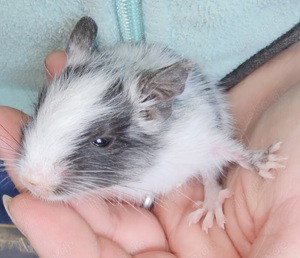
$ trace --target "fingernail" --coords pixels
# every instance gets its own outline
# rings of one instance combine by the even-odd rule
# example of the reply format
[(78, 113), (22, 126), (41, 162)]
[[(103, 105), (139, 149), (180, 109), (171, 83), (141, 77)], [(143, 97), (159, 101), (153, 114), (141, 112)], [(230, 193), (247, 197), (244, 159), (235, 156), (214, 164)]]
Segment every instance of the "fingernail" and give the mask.
[(46, 61), (44, 61), (44, 68), (46, 72), (46, 77), (48, 82), (50, 82), (53, 78), (53, 76), (50, 72), (47, 67)]
[(4, 195), (2, 196), (3, 204), (8, 215), (13, 223), (14, 223), (15, 225), (14, 220), (9, 210), (9, 206), (11, 202), (12, 199), (13, 198), (7, 195)]

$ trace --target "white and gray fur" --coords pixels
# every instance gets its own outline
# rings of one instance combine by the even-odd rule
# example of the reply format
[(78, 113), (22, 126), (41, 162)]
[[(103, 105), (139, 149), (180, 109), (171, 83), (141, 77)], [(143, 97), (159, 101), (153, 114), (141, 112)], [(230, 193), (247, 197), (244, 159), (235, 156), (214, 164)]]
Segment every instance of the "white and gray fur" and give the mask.
[[(237, 162), (245, 167), (256, 169), (251, 152), (244, 149), (242, 145), (232, 139), (231, 121), (228, 114), (223, 92), (218, 86), (207, 82), (194, 62), (184, 59), (165, 47), (143, 43), (133, 43), (119, 44), (110, 48), (97, 47), (95, 43), (97, 27), (92, 19), (84, 17), (77, 24), (70, 38), (67, 49), (67, 64), (65, 70), (46, 87), (41, 92), (34, 116), (22, 131), (22, 140), (19, 157), (17, 163), (21, 183), (34, 195), (50, 201), (67, 201), (71, 198), (91, 193), (107, 198), (114, 197), (140, 203), (148, 196), (155, 196), (166, 193), (178, 185), (194, 177), (200, 177), (206, 186), (216, 185), (226, 166), (231, 162)], [(96, 139), (104, 140), (104, 146), (95, 146)], [(210, 190), (206, 189), (207, 196)]]

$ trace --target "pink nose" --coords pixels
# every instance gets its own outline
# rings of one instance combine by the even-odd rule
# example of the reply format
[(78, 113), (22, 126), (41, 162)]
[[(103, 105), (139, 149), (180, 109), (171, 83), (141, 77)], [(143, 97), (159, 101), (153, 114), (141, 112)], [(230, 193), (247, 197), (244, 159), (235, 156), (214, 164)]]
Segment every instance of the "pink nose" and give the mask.
[(53, 193), (53, 190), (51, 186), (42, 184), (41, 182), (33, 181), (34, 180), (29, 180), (25, 178), (23, 178), (22, 182), (25, 188), (27, 189), (34, 195), (41, 198), (45, 198)]

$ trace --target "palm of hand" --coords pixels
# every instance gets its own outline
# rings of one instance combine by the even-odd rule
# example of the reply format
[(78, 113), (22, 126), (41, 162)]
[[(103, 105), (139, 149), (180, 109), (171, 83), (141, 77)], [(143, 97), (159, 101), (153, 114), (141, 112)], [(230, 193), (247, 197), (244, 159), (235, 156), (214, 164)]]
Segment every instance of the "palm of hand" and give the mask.
[[(53, 257), (84, 257), (89, 251), (89, 257), (130, 257), (129, 253), (134, 254), (138, 257), (165, 257), (175, 255), (181, 257), (264, 257), (290, 257), (297, 257), (296, 253), (298, 248), (295, 235), (300, 233), (300, 227), (297, 222), (300, 212), (297, 181), (299, 177), (297, 159), (298, 147), (296, 142), (298, 118), (298, 105), (297, 97), (300, 93), (300, 87), (293, 87), (277, 102), (268, 108), (268, 104), (288, 88), (280, 91), (282, 81), (276, 80), (274, 94), (266, 93), (268, 97), (264, 101), (258, 112), (254, 102), (250, 107), (242, 105), (248, 100), (239, 100), (242, 91), (249, 88), (243, 85), (232, 92), (230, 98), (237, 108), (233, 110), (238, 121), (243, 121), (237, 126), (240, 130), (240, 136), (247, 140), (247, 145), (262, 148), (279, 139), (284, 142), (280, 153), (289, 157), (286, 169), (277, 173), (275, 181), (267, 181), (252, 173), (237, 167), (231, 169), (227, 179), (226, 186), (234, 192), (234, 196), (225, 202), (224, 209), (227, 221), (225, 230), (219, 229), (216, 225), (206, 234), (199, 225), (188, 226), (187, 217), (192, 210), (192, 200), (198, 201), (203, 199), (202, 187), (200, 182), (194, 181), (168, 196), (161, 198), (153, 213), (140, 209), (135, 209), (130, 206), (112, 206), (99, 201), (92, 203), (82, 201), (74, 202), (69, 206), (56, 203), (45, 203), (32, 198), (27, 194), (22, 194), (13, 199), (9, 207), (16, 224), (29, 239), (37, 252), (42, 256)], [(17, 110), (2, 108), (1, 113), (1, 120), (2, 128), (0, 134), (6, 138), (18, 137), (20, 121), (24, 119)], [(4, 140), (0, 144), (1, 156), (8, 160), (13, 158), (13, 154), (4, 150)], [(285, 75), (298, 74), (294, 67), (286, 67)], [(265, 72), (270, 70), (273, 76), (277, 74), (274, 67), (266, 67)], [(252, 105), (256, 108), (256, 112), (250, 112), (252, 116), (245, 119), (243, 116), (253, 110)], [(248, 83), (255, 83), (255, 75), (248, 79)], [(285, 82), (290, 85), (300, 79), (299, 75), (295, 81)], [(17, 182), (14, 173), (10, 170), (11, 177)], [(17, 149), (17, 143), (12, 148)], [(42, 241), (47, 236), (48, 241)], [(267, 97), (262, 93), (261, 98)], [(259, 98), (254, 101), (259, 102)]]

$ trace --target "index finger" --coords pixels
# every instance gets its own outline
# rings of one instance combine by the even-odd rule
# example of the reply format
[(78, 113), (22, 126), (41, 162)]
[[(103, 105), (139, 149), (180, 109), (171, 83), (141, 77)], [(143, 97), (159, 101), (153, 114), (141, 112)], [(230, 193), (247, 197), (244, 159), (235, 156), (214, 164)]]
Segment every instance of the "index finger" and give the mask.
[(21, 132), (21, 127), (28, 121), (28, 116), (24, 113), (16, 109), (8, 107), (0, 107), (0, 159), (4, 161), (5, 167), (10, 177), (18, 189), (20, 189), (20, 187), (17, 176), (16, 172), (15, 163), (15, 159), (18, 154), (18, 149), (20, 144)]

